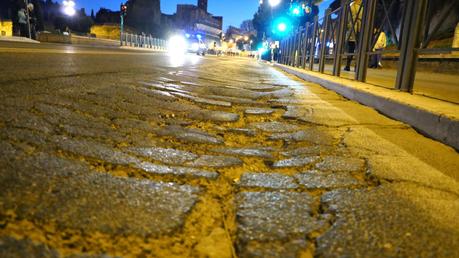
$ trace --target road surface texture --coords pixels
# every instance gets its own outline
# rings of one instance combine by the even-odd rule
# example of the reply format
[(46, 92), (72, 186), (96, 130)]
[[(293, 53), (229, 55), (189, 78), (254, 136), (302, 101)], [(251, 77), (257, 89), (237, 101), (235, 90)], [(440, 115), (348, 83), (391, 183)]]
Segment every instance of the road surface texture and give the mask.
[(371, 109), (345, 99), (314, 84), (300, 81), (256, 61), (241, 58), (188, 56), (183, 58), (172, 58), (164, 54), (52, 45), (10, 45), (0, 44), (0, 142), (0, 257), (260, 257), (459, 257), (459, 156), (455, 150), (422, 136), (405, 124), (389, 119)]

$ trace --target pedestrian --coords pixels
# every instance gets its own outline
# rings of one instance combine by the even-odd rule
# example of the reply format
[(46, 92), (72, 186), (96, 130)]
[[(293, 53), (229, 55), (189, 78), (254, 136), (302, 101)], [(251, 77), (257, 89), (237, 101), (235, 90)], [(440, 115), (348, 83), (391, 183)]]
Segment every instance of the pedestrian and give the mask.
[(27, 19), (26, 9), (24, 8), (20, 8), (18, 12), (18, 21), (20, 29), (20, 36), (23, 37), (29, 37), (29, 32), (28, 28)]
[(36, 40), (36, 31), (37, 19), (34, 10), (34, 5), (31, 3), (30, 2), (27, 6), (29, 19), (30, 24), (30, 28), (31, 38), (35, 40)]
[(353, 59), (353, 55), (355, 52), (357, 39), (359, 35), (361, 26), (363, 13), (362, 0), (354, 0), (350, 5), (350, 17), (348, 17), (347, 31), (346, 35), (347, 43), (347, 51), (348, 53), (346, 65), (344, 69), (346, 71), (350, 71), (350, 67)]
[(387, 44), (387, 39), (386, 35), (384, 31), (381, 31), (379, 35), (376, 43), (373, 49), (374, 52), (378, 52), (374, 54), (373, 53), (370, 64), (370, 68), (381, 68), (383, 67), (381, 62), (382, 58), (382, 54), (381, 51), (382, 51), (386, 48)]

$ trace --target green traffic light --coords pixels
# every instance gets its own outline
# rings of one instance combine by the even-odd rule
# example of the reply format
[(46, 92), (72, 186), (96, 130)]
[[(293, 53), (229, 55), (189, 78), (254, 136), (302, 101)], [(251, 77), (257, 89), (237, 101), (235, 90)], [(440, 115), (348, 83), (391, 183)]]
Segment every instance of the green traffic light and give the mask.
[(297, 3), (292, 3), (294, 4), (291, 4), (289, 12), (291, 16), (302, 16), (304, 15), (304, 11), (301, 5)]
[(286, 24), (282, 22), (283, 23), (279, 23), (277, 27), (278, 31), (283, 32), (285, 32), (287, 28), (287, 25)]
[(291, 20), (285, 17), (280, 17), (273, 22), (272, 29), (273, 34), (277, 35), (278, 37), (282, 37), (289, 33), (292, 29), (292, 24)]

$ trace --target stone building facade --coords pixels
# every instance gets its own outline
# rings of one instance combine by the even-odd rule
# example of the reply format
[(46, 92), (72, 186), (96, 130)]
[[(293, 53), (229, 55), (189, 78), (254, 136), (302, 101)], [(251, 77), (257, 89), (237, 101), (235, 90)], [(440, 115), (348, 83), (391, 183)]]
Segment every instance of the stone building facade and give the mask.
[(214, 16), (207, 11), (208, 4), (207, 0), (198, 0), (198, 5), (182, 4), (177, 5), (177, 9), (175, 13), (173, 18), (175, 22), (175, 28), (181, 30), (192, 36), (201, 35), (202, 39), (208, 44), (210, 44), (214, 42), (220, 45), (223, 23), (223, 17), (219, 16)]

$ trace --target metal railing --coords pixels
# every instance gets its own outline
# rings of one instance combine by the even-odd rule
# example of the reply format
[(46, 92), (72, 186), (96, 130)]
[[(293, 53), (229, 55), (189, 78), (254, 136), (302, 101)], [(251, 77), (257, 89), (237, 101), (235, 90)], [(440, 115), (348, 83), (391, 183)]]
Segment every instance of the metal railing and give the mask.
[(155, 50), (162, 50), (160, 51), (166, 50), (167, 44), (165, 40), (152, 37), (152, 36), (143, 35), (139, 35), (127, 33), (122, 33), (120, 36), (120, 45), (122, 46), (126, 46), (138, 48), (143, 48)]
[[(432, 54), (451, 53), (459, 50), (456, 48), (426, 49), (427, 45), (434, 36), (441, 24), (436, 24), (434, 28), (430, 28), (430, 24), (426, 19), (429, 1), (436, 0), (362, 0), (360, 6), (351, 0), (341, 0), (341, 7), (335, 10), (327, 9), (324, 16), (320, 19), (316, 18), (313, 23), (307, 23), (281, 41), (280, 48), (281, 55), (278, 61), (282, 64), (325, 73), (325, 67), (326, 63), (333, 66), (331, 75), (340, 76), (344, 60), (345, 64), (344, 70), (350, 71), (352, 66), (355, 72), (354, 80), (365, 82), (367, 77), (367, 70), (369, 66), (369, 59), (374, 55), (391, 55), (398, 58), (398, 68), (394, 88), (403, 91), (412, 92), (416, 73), (416, 66), (419, 54)], [(389, 46), (385, 49), (374, 49), (380, 35), (384, 31), (388, 36)], [(389, 16), (396, 11), (402, 15), (402, 19), (394, 19)], [(453, 8), (459, 1), (454, 0), (451, 4)]]

